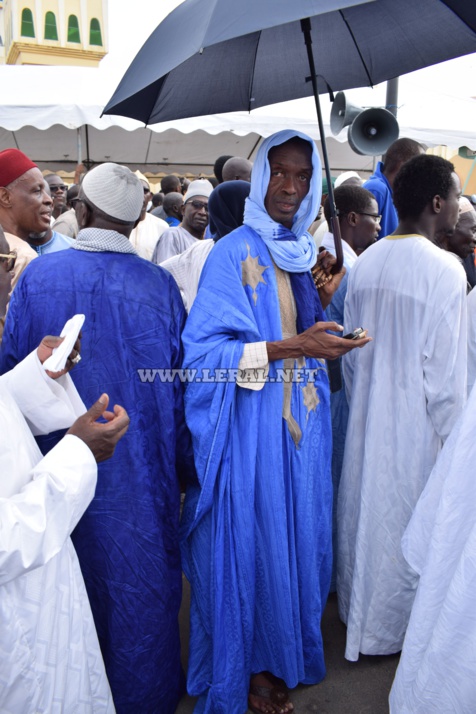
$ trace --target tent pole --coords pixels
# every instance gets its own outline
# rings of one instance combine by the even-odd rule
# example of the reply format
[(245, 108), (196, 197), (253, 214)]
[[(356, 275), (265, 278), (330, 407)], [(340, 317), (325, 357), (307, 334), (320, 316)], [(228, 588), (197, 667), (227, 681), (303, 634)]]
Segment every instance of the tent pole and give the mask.
[(339, 222), (336, 209), (333, 190), (329, 163), (327, 151), (325, 134), (320, 105), (312, 47), (311, 26), (310, 18), (301, 19), (301, 26), (307, 50), (311, 79), (316, 107), (320, 135), (321, 137), (321, 145), (328, 187), (328, 198), (330, 203), (331, 223), (330, 230), (333, 232), (336, 255), (336, 263), (333, 269), (334, 274), (340, 272), (343, 264), (343, 257), (342, 242)]
[(85, 127), (86, 149), (86, 158), (83, 163), (86, 168), (87, 172), (91, 169), (93, 162), (90, 160), (89, 141), (88, 125), (86, 123)]
[(82, 142), (81, 131), (81, 127), (77, 127), (77, 165), (80, 165), (82, 162)]

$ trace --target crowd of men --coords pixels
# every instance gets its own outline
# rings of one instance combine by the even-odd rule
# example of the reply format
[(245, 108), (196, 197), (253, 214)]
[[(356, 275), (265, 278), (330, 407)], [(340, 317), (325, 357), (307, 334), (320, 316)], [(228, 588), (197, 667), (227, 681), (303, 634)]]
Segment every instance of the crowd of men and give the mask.
[[(291, 129), (263, 140), (253, 165), (241, 157), (219, 156), (212, 177), (185, 182), (172, 175), (162, 178), (160, 193), (152, 195), (147, 178), (114, 163), (99, 164), (69, 189), (57, 174), (46, 175), (16, 148), (0, 152), (0, 367), (3, 480), (0, 502), (0, 587), (2, 591), (0, 711), (173, 714), (185, 690), (197, 698), (197, 714), (285, 714), (294, 710), (289, 689), (319, 683), (326, 675), (320, 620), (330, 591), (337, 591), (340, 618), (347, 625), (346, 659), (403, 652), (390, 697), (391, 714), (472, 713), (476, 694), (472, 664), (476, 639), (473, 480), (475, 397), (465, 400), (476, 375), (476, 291), (472, 291), (476, 240), (476, 213), (449, 161), (427, 154), (415, 140), (397, 139), (366, 183), (355, 171), (338, 176), (334, 193), (345, 264), (338, 266), (329, 190), (313, 140)], [(191, 586), (189, 663), (186, 680), (181, 666), (178, 618), (183, 570)], [(74, 315), (85, 315), (82, 331), (58, 372), (42, 365), (62, 345), (61, 330)]]

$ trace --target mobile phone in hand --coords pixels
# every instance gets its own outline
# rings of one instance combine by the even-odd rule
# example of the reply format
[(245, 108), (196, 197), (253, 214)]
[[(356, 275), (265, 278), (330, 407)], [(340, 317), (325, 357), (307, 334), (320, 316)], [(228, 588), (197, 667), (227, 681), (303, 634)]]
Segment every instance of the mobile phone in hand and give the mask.
[(360, 327), (355, 329), (351, 332), (343, 336), (343, 339), (355, 340), (361, 338), (365, 332), (364, 328)]

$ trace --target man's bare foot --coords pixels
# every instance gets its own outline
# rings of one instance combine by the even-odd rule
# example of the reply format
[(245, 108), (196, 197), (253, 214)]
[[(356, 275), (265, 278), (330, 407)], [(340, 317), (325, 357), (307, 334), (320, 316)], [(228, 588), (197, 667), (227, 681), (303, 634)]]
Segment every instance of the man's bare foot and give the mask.
[(292, 703), (289, 699), (289, 694), (286, 685), (282, 681), (265, 672), (251, 676), (248, 704), (250, 709), (255, 714), (290, 714), (295, 709)]

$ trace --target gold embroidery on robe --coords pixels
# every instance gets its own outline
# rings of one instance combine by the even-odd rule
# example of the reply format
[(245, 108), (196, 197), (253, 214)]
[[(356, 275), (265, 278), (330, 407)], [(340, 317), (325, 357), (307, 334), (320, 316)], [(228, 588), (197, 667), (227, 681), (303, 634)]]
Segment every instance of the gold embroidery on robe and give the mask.
[(241, 261), (242, 271), (242, 286), (251, 286), (254, 303), (256, 305), (258, 296), (256, 289), (260, 283), (267, 284), (262, 275), (270, 266), (263, 266), (259, 264), (259, 256), (252, 258), (250, 251), (250, 247), (247, 243), (248, 255), (244, 261)]

